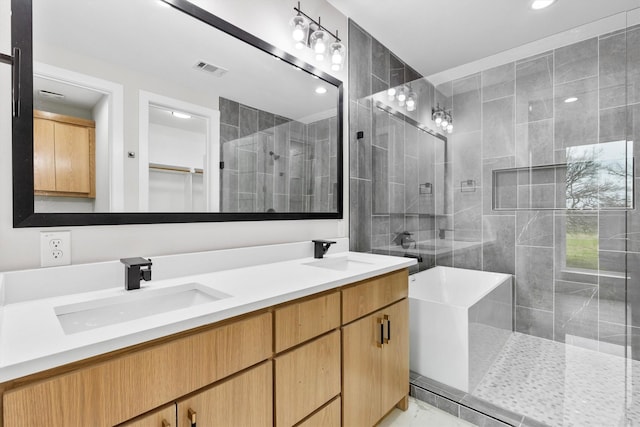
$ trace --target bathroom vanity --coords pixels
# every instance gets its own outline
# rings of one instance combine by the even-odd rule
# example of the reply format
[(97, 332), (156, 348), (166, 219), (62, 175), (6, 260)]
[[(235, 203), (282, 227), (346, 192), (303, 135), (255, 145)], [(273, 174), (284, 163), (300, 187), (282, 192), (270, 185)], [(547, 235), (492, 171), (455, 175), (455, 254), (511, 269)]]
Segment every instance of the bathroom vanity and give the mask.
[[(137, 291), (109, 288), (79, 294), (71, 293), (24, 301), (11, 290), (11, 280), (4, 279), (3, 323), (0, 330), (3, 347), (0, 368), (3, 426), (191, 426), (195, 425), (334, 426), (374, 425), (395, 406), (406, 409), (408, 389), (408, 268), (415, 260), (343, 251), (318, 260), (311, 257), (154, 281)], [(213, 288), (220, 299), (145, 317), (97, 327), (90, 325), (65, 330), (60, 319), (69, 314), (69, 306), (90, 310), (103, 310), (100, 301), (140, 294), (184, 287), (185, 282)], [(37, 320), (23, 328), (19, 338), (11, 329), (22, 329), (14, 322), (30, 311)], [(177, 260), (160, 256), (153, 261), (159, 270)], [(225, 250), (193, 256), (220, 260)], [(19, 360), (20, 348), (6, 349), (12, 343), (23, 347), (23, 360)], [(111, 263), (102, 263), (98, 268), (111, 269)], [(144, 298), (137, 304), (144, 309)]]

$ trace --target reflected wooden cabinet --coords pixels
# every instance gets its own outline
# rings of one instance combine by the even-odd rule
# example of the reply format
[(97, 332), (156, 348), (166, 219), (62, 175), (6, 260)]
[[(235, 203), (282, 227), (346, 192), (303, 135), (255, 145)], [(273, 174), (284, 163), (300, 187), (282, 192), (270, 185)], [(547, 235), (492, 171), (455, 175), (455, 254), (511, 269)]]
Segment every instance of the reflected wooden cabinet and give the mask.
[[(403, 274), (393, 273), (378, 280), (378, 286), (371, 288), (371, 282), (365, 282), (357, 287), (346, 290), (352, 294), (359, 294), (369, 305), (373, 300), (378, 302), (368, 308), (393, 303), (342, 327), (343, 355), (343, 426), (374, 426), (395, 406), (406, 410), (409, 387), (409, 341), (408, 320), (407, 275), (405, 270)], [(382, 297), (380, 283), (387, 283), (393, 292), (384, 292)], [(343, 319), (353, 317), (343, 313)], [(356, 304), (358, 310), (362, 309), (362, 304)], [(366, 297), (369, 292), (374, 293), (368, 298)], [(346, 306), (343, 298), (343, 311)], [(394, 303), (397, 298), (403, 298)]]
[(95, 198), (95, 122), (89, 120), (34, 110), (34, 191), (36, 195)]

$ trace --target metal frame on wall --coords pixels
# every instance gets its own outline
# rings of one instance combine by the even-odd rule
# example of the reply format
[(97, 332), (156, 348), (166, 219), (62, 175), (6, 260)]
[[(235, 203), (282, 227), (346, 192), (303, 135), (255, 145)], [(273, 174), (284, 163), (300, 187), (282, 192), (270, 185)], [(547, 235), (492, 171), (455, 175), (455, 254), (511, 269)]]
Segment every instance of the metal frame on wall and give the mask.
[(161, 0), (177, 9), (199, 20), (317, 77), (338, 88), (337, 117), (337, 165), (336, 174), (338, 183), (336, 196), (337, 212), (316, 212), (234, 213), (212, 212), (174, 213), (123, 212), (114, 213), (36, 213), (34, 207), (33, 146), (33, 75), (32, 0), (12, 0), (12, 40), (13, 56), (1, 55), (0, 60), (13, 65), (13, 138), (12, 151), (13, 173), (13, 228), (34, 227), (103, 225), (173, 223), (286, 220), (342, 219), (344, 210), (343, 177), (343, 83), (338, 79), (193, 4), (186, 0)]

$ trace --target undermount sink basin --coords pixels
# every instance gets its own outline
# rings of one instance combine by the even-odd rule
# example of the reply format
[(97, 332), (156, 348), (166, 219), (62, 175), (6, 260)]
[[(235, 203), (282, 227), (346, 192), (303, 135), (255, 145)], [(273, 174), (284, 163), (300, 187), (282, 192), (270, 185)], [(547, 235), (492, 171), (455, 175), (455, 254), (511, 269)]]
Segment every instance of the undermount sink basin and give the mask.
[(356, 260), (346, 257), (339, 257), (337, 258), (325, 258), (302, 264), (304, 265), (340, 271), (346, 271), (351, 268), (361, 266), (370, 265), (373, 263), (362, 261)]
[(196, 306), (230, 297), (230, 295), (209, 288), (197, 283), (189, 283), (161, 289), (132, 291), (122, 295), (55, 307), (54, 311), (65, 333), (70, 334), (80, 332), (172, 311)]

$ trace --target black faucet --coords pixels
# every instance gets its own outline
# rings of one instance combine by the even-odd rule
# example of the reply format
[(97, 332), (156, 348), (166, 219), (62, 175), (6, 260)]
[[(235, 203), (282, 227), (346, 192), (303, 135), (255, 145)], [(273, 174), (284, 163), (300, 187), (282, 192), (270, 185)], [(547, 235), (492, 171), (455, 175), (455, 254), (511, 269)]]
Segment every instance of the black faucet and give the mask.
[(323, 256), (328, 250), (331, 245), (336, 243), (335, 241), (319, 240), (311, 240), (314, 244), (314, 258), (318, 258), (319, 259), (323, 258)]
[(131, 258), (119, 259), (125, 266), (125, 287), (126, 291), (140, 289), (140, 280), (150, 281), (152, 276), (151, 268), (152, 264), (151, 260), (140, 257)]

